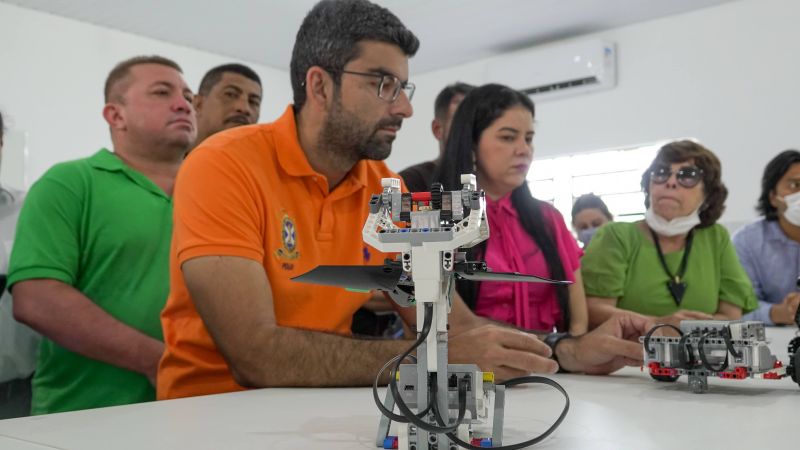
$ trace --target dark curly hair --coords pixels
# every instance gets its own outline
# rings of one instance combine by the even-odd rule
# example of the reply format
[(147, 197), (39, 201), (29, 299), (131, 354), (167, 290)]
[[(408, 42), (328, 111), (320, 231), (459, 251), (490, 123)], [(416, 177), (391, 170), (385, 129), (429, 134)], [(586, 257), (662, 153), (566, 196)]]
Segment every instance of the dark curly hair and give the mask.
[(778, 211), (770, 202), (770, 194), (774, 192), (779, 181), (789, 170), (793, 164), (800, 163), (800, 152), (793, 149), (789, 149), (780, 153), (769, 162), (765, 168), (761, 183), (761, 193), (756, 208), (759, 213), (764, 216), (766, 220), (773, 221), (778, 219)]
[(696, 166), (703, 170), (703, 184), (705, 199), (701, 207), (699, 215), (701, 222), (697, 228), (703, 228), (713, 225), (721, 216), (725, 208), (725, 201), (728, 194), (728, 190), (721, 180), (721, 163), (715, 154), (701, 144), (688, 140), (681, 140), (668, 143), (661, 147), (652, 163), (642, 175), (641, 186), (646, 195), (645, 200), (645, 206), (650, 208), (649, 189), (651, 172), (661, 165), (684, 162), (693, 159)]
[(359, 56), (359, 48), (357, 44), (361, 41), (368, 40), (388, 43), (396, 45), (409, 57), (414, 56), (419, 47), (419, 40), (398, 18), (387, 9), (366, 0), (322, 0), (313, 7), (303, 21), (297, 34), (290, 63), (290, 74), (295, 111), (299, 111), (307, 100), (304, 84), (307, 71), (313, 66), (319, 66), (330, 73), (337, 85), (340, 81), (341, 73), (347, 63)]

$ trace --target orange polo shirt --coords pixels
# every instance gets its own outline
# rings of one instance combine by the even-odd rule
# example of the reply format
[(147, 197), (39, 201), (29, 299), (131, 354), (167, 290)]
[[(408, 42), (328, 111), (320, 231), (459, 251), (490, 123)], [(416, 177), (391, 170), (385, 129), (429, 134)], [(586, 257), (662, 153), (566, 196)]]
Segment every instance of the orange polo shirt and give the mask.
[(325, 177), (313, 170), (299, 144), (293, 109), (291, 105), (276, 122), (236, 128), (214, 135), (191, 153), (178, 174), (174, 194), (174, 229), (170, 260), (170, 295), (161, 316), (166, 348), (159, 367), (157, 387), (158, 399), (165, 399), (243, 390), (234, 380), (226, 363), (209, 334), (189, 295), (180, 267), (185, 261), (201, 256), (239, 256), (262, 263), (271, 284), (277, 323), (282, 326), (349, 334), (353, 313), (368, 300), (369, 294), (349, 292), (343, 289), (292, 282), (290, 278), (304, 273), (319, 265), (346, 265), (381, 264), (385, 255), (366, 245), (360, 234), (368, 213), (368, 203), (372, 194), (381, 192), (380, 178), (397, 177), (382, 161), (360, 161), (340, 184), (330, 191)]

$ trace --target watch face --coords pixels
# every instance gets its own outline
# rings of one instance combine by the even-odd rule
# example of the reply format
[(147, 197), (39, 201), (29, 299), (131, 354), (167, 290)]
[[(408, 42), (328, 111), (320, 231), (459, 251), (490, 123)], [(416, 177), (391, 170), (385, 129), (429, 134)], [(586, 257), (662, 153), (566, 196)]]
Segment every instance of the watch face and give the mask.
[(551, 333), (545, 336), (544, 342), (554, 350), (556, 345), (560, 340), (572, 336), (566, 332), (557, 332), (555, 333)]

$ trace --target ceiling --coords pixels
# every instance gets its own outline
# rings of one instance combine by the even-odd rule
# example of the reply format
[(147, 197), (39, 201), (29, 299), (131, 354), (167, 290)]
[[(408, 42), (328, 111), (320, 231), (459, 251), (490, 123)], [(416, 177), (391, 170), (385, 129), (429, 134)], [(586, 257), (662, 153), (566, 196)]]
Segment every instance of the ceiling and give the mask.
[[(726, 3), (733, 0), (376, 0), (394, 12), (421, 40), (420, 50), (412, 62), (413, 71), (418, 74), (486, 57), (496, 53)], [(80, 0), (0, 0), (7, 3), (89, 23), (269, 66), (287, 71), (295, 35), (304, 16), (316, 0)]]

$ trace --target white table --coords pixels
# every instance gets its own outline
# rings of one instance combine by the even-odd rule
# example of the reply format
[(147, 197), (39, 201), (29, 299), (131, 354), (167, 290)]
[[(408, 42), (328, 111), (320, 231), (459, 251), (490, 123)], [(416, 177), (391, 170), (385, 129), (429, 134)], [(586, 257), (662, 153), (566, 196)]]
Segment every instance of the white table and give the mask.
[[(234, 449), (325, 449), (373, 449), (379, 416), (368, 388), (349, 389), (267, 389), (0, 421), (0, 449), (40, 450), (49, 449), (125, 450), (130, 449)], [(710, 377), (708, 394), (691, 394), (684, 377), (676, 383), (658, 383), (637, 368), (628, 368), (610, 376), (599, 377), (565, 374), (553, 376), (570, 394), (572, 403), (570, 411), (560, 428), (537, 448), (600, 449), (624, 449), (797, 448), (800, 387), (787, 378), (780, 380), (722, 380)], [(519, 442), (543, 431), (560, 412), (563, 402), (560, 394), (545, 386), (512, 388), (507, 394), (505, 443)], [(794, 336), (795, 328), (770, 328), (767, 332), (774, 353), (786, 363), (786, 343)]]

